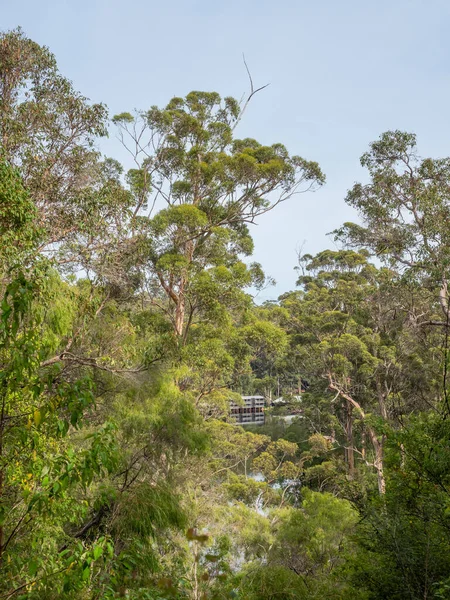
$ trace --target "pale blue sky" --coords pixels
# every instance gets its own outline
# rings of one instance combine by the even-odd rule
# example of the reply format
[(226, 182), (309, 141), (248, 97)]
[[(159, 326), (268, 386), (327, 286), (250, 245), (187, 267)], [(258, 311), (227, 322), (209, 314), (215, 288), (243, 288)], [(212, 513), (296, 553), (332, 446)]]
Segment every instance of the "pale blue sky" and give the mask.
[[(278, 282), (277, 287), (264, 291), (263, 298), (273, 298), (295, 286), (296, 249), (304, 242), (304, 250), (313, 253), (334, 245), (326, 233), (353, 217), (343, 200), (346, 190), (363, 175), (358, 162), (369, 143), (387, 129), (403, 129), (417, 133), (421, 155), (450, 156), (450, 0), (283, 0), (232, 0), (220, 2), (203, 0), (160, 2), (149, 0), (0, 0), (0, 30), (21, 26), (29, 36), (54, 51), (62, 71), (86, 97), (107, 103), (112, 113), (164, 104), (174, 95), (182, 95), (193, 89), (210, 90), (239, 97), (249, 88), (241, 57), (244, 51), (256, 84), (271, 84), (254, 99), (239, 130), (239, 135), (254, 137), (264, 143), (283, 142), (291, 152), (318, 161), (328, 177), (326, 186), (318, 192), (297, 197), (261, 219), (253, 231), (256, 245), (255, 257)], [(100, 147), (110, 156), (124, 157), (113, 136)]]

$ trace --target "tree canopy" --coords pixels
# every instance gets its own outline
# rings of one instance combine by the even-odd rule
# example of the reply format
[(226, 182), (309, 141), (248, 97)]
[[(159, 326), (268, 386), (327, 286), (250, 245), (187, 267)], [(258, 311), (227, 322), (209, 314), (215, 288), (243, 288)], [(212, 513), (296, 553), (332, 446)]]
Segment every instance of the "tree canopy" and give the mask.
[[(251, 138), (239, 139), (239, 126), (256, 95), (253, 86), (246, 104), (213, 92), (195, 91), (157, 107), (118, 114), (110, 120), (105, 105), (90, 103), (60, 72), (53, 54), (18, 30), (0, 33), (0, 599), (41, 600), (271, 599), (406, 600), (450, 598), (449, 307), (450, 159), (419, 158), (414, 134), (397, 131), (384, 132), (361, 159), (369, 179), (350, 188), (345, 201), (358, 210), (358, 223), (346, 223), (334, 233), (338, 247), (298, 256), (296, 289), (284, 292), (276, 302), (257, 303), (251, 292), (272, 282), (253, 259), (252, 226), (283, 202), (305, 202), (326, 179), (317, 162), (291, 154), (282, 143), (264, 145)], [(108, 127), (114, 127), (131, 161), (125, 165), (99, 152)], [(237, 415), (258, 413), (260, 425), (238, 425), (231, 412)], [(259, 405), (244, 406), (256, 395)]]

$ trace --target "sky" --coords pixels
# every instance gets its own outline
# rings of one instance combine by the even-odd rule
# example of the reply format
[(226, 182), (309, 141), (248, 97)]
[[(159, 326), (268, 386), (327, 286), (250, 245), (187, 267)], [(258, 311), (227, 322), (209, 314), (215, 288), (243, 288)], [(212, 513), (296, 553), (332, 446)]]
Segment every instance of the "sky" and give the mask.
[[(313, 253), (335, 246), (330, 232), (347, 220), (358, 219), (343, 199), (355, 181), (364, 181), (366, 176), (359, 164), (359, 157), (382, 132), (392, 129), (411, 131), (418, 135), (419, 155), (439, 157), (450, 155), (450, 2), (446, 0), (242, 0), (176, 0), (161, 2), (147, 0), (0, 0), (0, 31), (21, 26), (29, 37), (51, 49), (63, 74), (73, 81), (75, 88), (93, 101), (106, 103), (112, 114), (166, 104), (172, 96), (181, 96), (192, 90), (214, 91), (239, 98), (250, 89), (242, 58), (244, 53), (256, 85), (271, 85), (254, 97), (236, 133), (240, 137), (252, 137), (265, 144), (281, 142), (293, 153), (318, 162), (328, 178), (325, 186), (318, 191), (294, 197), (265, 216), (251, 229), (255, 242), (254, 257), (278, 283), (260, 294), (258, 301), (272, 299), (295, 286), (297, 251)], [(101, 142), (100, 149), (108, 155), (125, 161), (125, 156), (112, 127), (110, 138)]]

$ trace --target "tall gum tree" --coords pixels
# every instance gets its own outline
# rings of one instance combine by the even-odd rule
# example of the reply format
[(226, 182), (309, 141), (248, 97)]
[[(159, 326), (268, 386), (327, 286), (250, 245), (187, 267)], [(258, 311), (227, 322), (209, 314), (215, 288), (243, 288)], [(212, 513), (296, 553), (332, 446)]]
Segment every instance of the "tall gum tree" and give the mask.
[(369, 171), (370, 181), (365, 185), (358, 183), (349, 191), (345, 202), (357, 209), (363, 225), (348, 223), (335, 232), (337, 238), (352, 246), (364, 247), (401, 272), (406, 280), (430, 292), (430, 302), (425, 312), (411, 315), (420, 328), (436, 327), (442, 332), (441, 346), (444, 351), (441, 397), (444, 412), (450, 412), (447, 393), (448, 333), (450, 322), (450, 298), (448, 289), (450, 276), (450, 235), (448, 224), (450, 217), (450, 158), (420, 158), (417, 152), (416, 135), (399, 131), (388, 131), (370, 145), (370, 150), (361, 157), (361, 164)]
[[(127, 178), (135, 199), (133, 235), (140, 260), (140, 271), (148, 291), (162, 290), (176, 337), (184, 343), (194, 320), (201, 317), (202, 311), (195, 289), (197, 280), (205, 270), (220, 269), (223, 276), (227, 272), (241, 287), (261, 279), (261, 271), (257, 268), (243, 268), (241, 257), (250, 255), (253, 247), (248, 226), (277, 205), (298, 193), (314, 189), (325, 181), (318, 164), (296, 156), (291, 156), (282, 144), (265, 146), (252, 139), (238, 140), (233, 135), (241, 111), (237, 101), (229, 97), (223, 99), (216, 93), (192, 92), (184, 98), (173, 98), (164, 109), (153, 107), (134, 116), (126, 112), (114, 117), (122, 141), (134, 160), (136, 166), (128, 172)], [(247, 280), (237, 281), (236, 268), (242, 280), (242, 268), (248, 272)]]
[(103, 104), (93, 103), (74, 89), (70, 81), (59, 72), (55, 58), (48, 48), (41, 46), (26, 36), (21, 29), (0, 33), (0, 160), (19, 169), (22, 180), (37, 211), (36, 218), (42, 237), (36, 247), (38, 251), (75, 270), (86, 268), (94, 261), (98, 272), (100, 264), (98, 254), (109, 255), (105, 248), (110, 246), (113, 239), (117, 240), (127, 219), (130, 197), (119, 182), (120, 165), (114, 161), (102, 159), (96, 147), (98, 139), (107, 134), (107, 110)]
[(448, 282), (450, 275), (450, 234), (447, 226), (450, 216), (450, 159), (420, 158), (417, 153), (416, 135), (399, 131), (388, 131), (370, 145), (370, 150), (361, 157), (361, 163), (368, 171), (371, 180), (366, 184), (356, 183), (347, 195), (346, 202), (357, 210), (362, 220), (362, 226), (352, 223), (345, 223), (343, 227), (335, 232), (337, 238), (353, 246), (364, 247), (430, 289), (435, 289), (444, 317), (444, 322), (423, 323), (435, 325), (448, 326), (449, 310)]
[[(385, 493), (384, 450), (387, 428), (401, 428), (404, 419), (414, 412), (428, 409), (439, 404), (439, 373), (431, 357), (435, 356), (441, 337), (434, 327), (420, 327), (411, 315), (422, 315), (420, 319), (428, 318), (433, 314), (428, 311), (429, 293), (403, 281), (401, 276), (391, 269), (384, 268), (378, 269), (368, 261), (368, 252), (347, 250), (336, 251), (326, 250), (315, 256), (305, 255), (302, 260), (303, 274), (298, 280), (303, 290), (282, 296), (281, 305), (287, 312), (286, 325), (291, 337), (292, 370), (302, 373), (311, 384), (311, 399), (333, 396), (327, 409), (340, 424), (345, 439), (344, 446), (350, 477), (355, 473), (355, 457), (371, 462), (377, 474), (379, 491)], [(361, 444), (366, 435), (369, 439), (374, 451), (366, 454)]]
[[(286, 295), (282, 300), (282, 305), (288, 312), (294, 351), (300, 359), (305, 377), (312, 382), (315, 377), (326, 380), (321, 389), (331, 391), (335, 396), (330, 405), (330, 412), (334, 413), (334, 419), (340, 423), (345, 438), (344, 446), (349, 476), (353, 478), (355, 471), (355, 452), (358, 452), (353, 429), (353, 422), (355, 418), (361, 421), (373, 447), (373, 466), (377, 472), (379, 492), (384, 494), (383, 457), (383, 436), (378, 436), (367, 415), (375, 409), (376, 403), (372, 382), (379, 367), (377, 356), (381, 341), (370, 330), (371, 321), (366, 299), (375, 293), (376, 287), (376, 269), (366, 261), (368, 256), (351, 251), (323, 251), (316, 256), (306, 255), (301, 258), (300, 263), (303, 273), (298, 282), (303, 288), (302, 292)], [(385, 403), (381, 402), (378, 413), (386, 417)], [(344, 401), (341, 409), (338, 400)]]

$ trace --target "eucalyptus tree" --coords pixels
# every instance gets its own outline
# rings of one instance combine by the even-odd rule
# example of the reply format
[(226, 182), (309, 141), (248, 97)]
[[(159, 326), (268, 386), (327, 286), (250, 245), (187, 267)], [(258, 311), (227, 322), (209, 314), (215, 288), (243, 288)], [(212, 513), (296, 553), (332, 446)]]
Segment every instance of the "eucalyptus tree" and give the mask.
[(61, 378), (59, 369), (54, 365), (47, 369), (41, 369), (41, 355), (57, 336), (59, 328), (64, 326), (64, 315), (54, 316), (50, 323), (45, 317), (45, 305), (54, 299), (54, 290), (48, 281), (47, 268), (36, 265), (25, 273), (16, 273), (6, 288), (0, 309), (0, 570), (0, 591), (7, 598), (26, 591), (28, 597), (48, 597), (50, 589), (62, 593), (82, 589), (91, 575), (94, 564), (106, 548), (105, 536), (86, 544), (78, 543), (76, 538), (67, 534), (67, 528), (76, 527), (77, 522), (87, 517), (89, 509), (85, 502), (77, 502), (81, 490), (89, 487), (94, 479), (113, 471), (117, 457), (114, 424), (106, 421), (91, 430), (89, 436), (83, 437), (87, 417), (92, 417), (95, 399), (92, 382), (87, 376), (68, 381)]
[(11, 279), (10, 268), (38, 264), (37, 257), (47, 257), (63, 277), (74, 273), (87, 275), (91, 283), (81, 283), (70, 292), (80, 300), (75, 310), (70, 301), (65, 319), (73, 324), (59, 337), (60, 347), (47, 347), (48, 353), (41, 352), (43, 367), (58, 363), (114, 370), (143, 368), (141, 357), (120, 363), (104, 359), (105, 349), (86, 348), (90, 329), (99, 331), (98, 322), (106, 323), (112, 320), (102, 314), (109, 297), (132, 294), (135, 285), (132, 270), (123, 258), (133, 196), (125, 190), (120, 180), (122, 168), (117, 161), (102, 158), (97, 148), (98, 139), (107, 134), (107, 113), (105, 105), (92, 103), (74, 89), (70, 81), (60, 73), (55, 58), (49, 50), (28, 38), (21, 29), (0, 33), (0, 273), (3, 289)]
[(109, 245), (113, 235), (117, 238), (125, 222), (130, 199), (129, 194), (123, 190), (118, 178), (120, 167), (115, 161), (103, 161), (96, 147), (99, 138), (107, 134), (107, 110), (103, 104), (92, 103), (74, 89), (70, 81), (59, 72), (55, 58), (49, 50), (26, 37), (21, 29), (0, 33), (0, 158), (11, 166), (17, 167), (37, 212), (37, 222), (41, 235), (36, 250), (57, 259), (60, 263), (75, 268), (86, 267), (96, 258), (97, 270), (100, 265), (98, 254), (106, 256), (105, 245)]
[(262, 145), (253, 139), (238, 140), (235, 136), (235, 129), (240, 117), (240, 108), (237, 101), (229, 97), (223, 99), (216, 93), (192, 92), (184, 98), (173, 98), (164, 109), (153, 107), (134, 116), (126, 112), (114, 117), (123, 142), (131, 154), (136, 166), (127, 175), (130, 188), (135, 198), (133, 229), (137, 247), (140, 246), (140, 267), (146, 288), (151, 296), (162, 295), (175, 335), (184, 343), (195, 320), (210, 321), (231, 311), (243, 300), (238, 293), (243, 287), (262, 283), (262, 272), (257, 266), (245, 266), (241, 259), (251, 254), (253, 246), (248, 227), (280, 203), (298, 193), (314, 189), (325, 181), (318, 164), (296, 156), (291, 156), (282, 144)]
[[(327, 398), (330, 402), (323, 407), (329, 416), (328, 431), (333, 437), (333, 424), (339, 425), (344, 435), (344, 447), (350, 475), (355, 475), (355, 452), (359, 458), (372, 464), (377, 472), (379, 492), (385, 492), (383, 461), (386, 426), (401, 427), (404, 419), (415, 410), (423, 410), (439, 403), (439, 387), (436, 383), (439, 379), (439, 337), (433, 329), (423, 331), (410, 315), (421, 313), (422, 319), (430, 317), (428, 293), (405, 283), (395, 271), (386, 268), (378, 269), (368, 261), (368, 252), (327, 250), (314, 257), (307, 255), (302, 258), (303, 275), (298, 278), (303, 290), (284, 295), (280, 304), (288, 313), (286, 324), (291, 334), (291, 355), (297, 371), (301, 371), (311, 384), (308, 396), (319, 402)], [(369, 438), (373, 451), (373, 462), (364, 445), (365, 435)], [(354, 421), (358, 424), (358, 444), (355, 437)], [(408, 301), (409, 310), (403, 308)], [(339, 402), (343, 401), (343, 413)]]
[(254, 560), (243, 567), (240, 577), (239, 597), (257, 600), (282, 598), (288, 600), (312, 598), (367, 598), (365, 591), (349, 584), (347, 572), (343, 577), (339, 570), (345, 565), (347, 556), (352, 552), (352, 540), (358, 519), (358, 515), (350, 503), (327, 493), (319, 493), (304, 489), (300, 508), (288, 508), (275, 512), (271, 521), (272, 540), (262, 560)]
[[(382, 135), (361, 158), (361, 164), (368, 170), (369, 180), (366, 184), (356, 183), (345, 200), (358, 211), (362, 224), (347, 223), (335, 233), (337, 238), (354, 247), (364, 247), (381, 261), (397, 271), (399, 292), (391, 309), (392, 320), (400, 315), (404, 323), (403, 344), (416, 349), (403, 364), (405, 386), (402, 392), (403, 402), (407, 401), (408, 392), (412, 400), (408, 418), (404, 418), (398, 430), (388, 432), (386, 454), (388, 485), (383, 510), (376, 504), (367, 508), (364, 519), (369, 528), (363, 529), (360, 567), (355, 576), (367, 586), (374, 598), (383, 597), (415, 598), (448, 596), (448, 524), (445, 517), (449, 491), (448, 438), (448, 358), (450, 240), (448, 226), (450, 211), (450, 159), (419, 157), (415, 134), (390, 130)], [(379, 300), (389, 303), (388, 296), (383, 294)]]
[(368, 171), (370, 179), (368, 184), (357, 183), (347, 194), (346, 202), (357, 210), (362, 220), (362, 225), (347, 223), (335, 233), (337, 238), (352, 246), (365, 247), (380, 259), (395, 267), (409, 278), (434, 294), (434, 304), (430, 299), (430, 308), (435, 308), (438, 301), (444, 318), (419, 319), (418, 324), (448, 327), (449, 311), (448, 285), (450, 264), (450, 239), (447, 225), (450, 215), (450, 158), (420, 158), (417, 152), (416, 135), (399, 131), (388, 131), (370, 145), (370, 149), (361, 158), (361, 163)]

